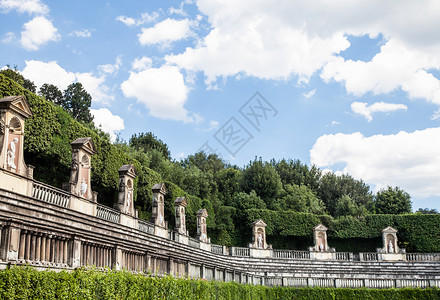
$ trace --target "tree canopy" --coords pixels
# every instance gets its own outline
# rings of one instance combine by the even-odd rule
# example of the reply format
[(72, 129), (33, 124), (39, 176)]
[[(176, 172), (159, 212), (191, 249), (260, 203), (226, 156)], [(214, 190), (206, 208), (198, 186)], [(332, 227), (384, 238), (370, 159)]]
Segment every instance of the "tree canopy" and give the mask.
[(411, 212), (411, 198), (409, 194), (398, 187), (392, 187), (388, 186), (386, 189), (382, 189), (376, 194), (375, 201), (375, 205), (376, 213), (381, 214), (403, 214)]

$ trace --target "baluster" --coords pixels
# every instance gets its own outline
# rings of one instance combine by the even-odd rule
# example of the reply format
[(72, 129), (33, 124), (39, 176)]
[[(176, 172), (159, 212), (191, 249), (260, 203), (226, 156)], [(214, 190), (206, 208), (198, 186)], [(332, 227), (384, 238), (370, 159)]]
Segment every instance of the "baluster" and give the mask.
[(26, 243), (25, 256), (25, 260), (28, 261), (30, 260), (31, 252), (31, 233), (28, 229), (26, 232)]

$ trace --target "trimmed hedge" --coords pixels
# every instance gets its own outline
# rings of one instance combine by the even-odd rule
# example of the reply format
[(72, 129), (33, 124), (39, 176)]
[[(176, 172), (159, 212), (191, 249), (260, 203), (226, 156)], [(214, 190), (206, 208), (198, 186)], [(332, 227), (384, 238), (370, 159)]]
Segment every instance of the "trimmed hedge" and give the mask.
[(0, 271), (0, 299), (91, 299), (235, 299), (311, 299), (315, 300), (324, 299), (384, 299), (388, 300), (401, 299), (440, 299), (440, 290), (435, 288), (425, 289), (414, 289), (410, 288), (398, 289), (380, 289), (307, 288), (277, 287), (270, 288), (263, 286), (244, 285), (232, 282), (228, 283), (212, 281), (183, 279), (168, 276), (162, 278), (129, 273), (125, 271), (116, 271), (108, 270), (101, 272), (95, 270), (78, 269), (72, 272), (37, 271), (30, 267), (16, 267)]
[[(347, 251), (357, 248), (350, 243), (356, 244), (358, 240), (363, 240), (364, 245), (368, 244), (365, 240), (371, 239), (371, 249), (360, 249), (363, 251), (374, 251), (382, 235), (381, 231), (386, 227), (391, 226), (397, 229), (400, 246), (405, 248), (410, 252), (440, 252), (440, 214), (425, 215), (419, 214), (391, 215), (369, 215), (357, 218), (353, 217), (343, 217), (338, 219), (334, 219), (327, 215), (317, 215), (292, 211), (276, 211), (261, 209), (250, 209), (244, 211), (244, 223), (247, 228), (251, 228), (252, 222), (261, 218), (267, 223), (266, 232), (270, 242), (274, 242), (274, 246), (280, 246), (286, 248), (281, 245), (277, 244), (277, 239), (281, 239), (280, 244), (286, 244), (287, 239), (294, 239), (298, 237), (306, 238), (307, 243), (310, 243), (313, 232), (313, 227), (321, 223), (328, 227), (328, 232), (330, 247), (332, 238), (339, 240), (342, 247), (343, 245), (342, 239), (347, 241), (345, 249), (337, 248), (338, 251)], [(304, 249), (312, 244), (302, 246)]]

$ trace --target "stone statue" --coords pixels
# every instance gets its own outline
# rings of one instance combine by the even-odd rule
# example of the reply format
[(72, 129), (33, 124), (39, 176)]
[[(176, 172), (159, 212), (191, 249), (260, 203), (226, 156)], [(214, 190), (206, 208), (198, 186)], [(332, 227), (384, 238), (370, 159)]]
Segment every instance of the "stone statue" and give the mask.
[(258, 248), (261, 248), (262, 250), (263, 246), (263, 238), (261, 232), (258, 236)]
[(72, 159), (71, 170), (71, 174), (69, 183), (74, 184), (76, 184), (78, 181), (79, 159), (78, 161), (78, 150), (76, 149), (74, 149), (72, 153)]
[(160, 210), (159, 209), (158, 222), (159, 220), (159, 225), (161, 225), (162, 226), (164, 218), (163, 220), (163, 216)]
[(394, 253), (394, 249), (393, 244), (391, 240), (389, 240), (388, 248), (388, 252), (390, 253)]
[(8, 167), (13, 168), (11, 169), (16, 169), (15, 161), (16, 153), (16, 143), (18, 142), (18, 138), (14, 138), (10, 144), (10, 147), (7, 153), (7, 163)]
[(319, 246), (319, 249), (322, 253), (324, 250), (324, 246), (322, 240)]
[(86, 183), (85, 178), (82, 178), (80, 188), (80, 192), (82, 197), (84, 197), (85, 193), (86, 194), (88, 187)]
[(125, 213), (128, 214), (130, 213), (130, 209), (131, 197), (131, 192), (130, 190), (127, 194), (127, 199), (125, 209)]

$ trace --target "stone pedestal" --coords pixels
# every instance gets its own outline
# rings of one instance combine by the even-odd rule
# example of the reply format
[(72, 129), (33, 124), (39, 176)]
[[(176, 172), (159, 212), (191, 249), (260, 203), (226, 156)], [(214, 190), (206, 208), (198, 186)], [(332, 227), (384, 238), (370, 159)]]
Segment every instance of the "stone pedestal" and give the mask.
[(121, 212), (130, 216), (135, 217), (134, 198), (134, 180), (137, 176), (135, 172), (134, 165), (124, 165), (118, 170), (119, 174), (119, 182), (118, 199), (116, 207)]
[(397, 230), (389, 226), (382, 230), (383, 247), (377, 249), (379, 260), (390, 261), (401, 261), (406, 260), (406, 250), (398, 247)]
[(160, 227), (165, 228), (166, 226), (164, 215), (164, 198), (166, 194), (166, 190), (165, 183), (157, 183), (159, 184), (155, 184), (152, 188), (153, 193), (152, 212), (152, 216), (151, 220), (155, 225)]
[(187, 202), (185, 197), (177, 197), (174, 203), (175, 211), (175, 231), (176, 231), (181, 235), (186, 235), (186, 222), (185, 209), (187, 205)]
[(29, 167), (25, 164), (23, 148), (24, 142), (24, 136), (25, 120), (32, 115), (31, 111), (24, 96), (8, 96), (0, 99), (0, 167), (9, 171), (29, 178), (33, 178), (33, 170), (29, 170)]
[(96, 149), (94, 144), (92, 138), (88, 137), (77, 139), (71, 143), (72, 151), (72, 161), (70, 175), (70, 179), (68, 184), (64, 184), (63, 186), (68, 188), (70, 193), (93, 202), (96, 201), (96, 197), (94, 193), (91, 188), (91, 176), (90, 172), (91, 168), (91, 156), (96, 153)]
[(207, 234), (207, 227), (206, 218), (208, 217), (208, 213), (206, 209), (200, 209), (197, 213), (197, 236), (200, 241), (206, 243), (210, 242), (209, 241)]
[[(255, 221), (252, 224), (252, 242), (253, 243), (249, 244), (249, 248), (258, 249), (260, 250), (271, 249), (271, 245), (268, 245), (266, 241), (266, 237), (265, 228), (267, 225), (263, 220), (260, 219)], [(264, 250), (263, 252), (259, 251), (252, 251), (255, 253), (264, 253)]]

